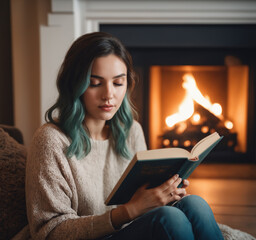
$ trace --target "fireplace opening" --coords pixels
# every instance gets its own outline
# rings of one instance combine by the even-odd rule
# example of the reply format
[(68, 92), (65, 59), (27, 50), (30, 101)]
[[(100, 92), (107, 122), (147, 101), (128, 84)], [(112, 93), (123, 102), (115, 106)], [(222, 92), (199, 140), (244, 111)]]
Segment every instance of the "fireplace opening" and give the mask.
[[(191, 149), (196, 142), (213, 131), (219, 132), (224, 138), (214, 151), (210, 153), (203, 163), (256, 163), (256, 110), (256, 25), (239, 25), (189, 24), (185, 25), (181, 24), (101, 24), (100, 31), (108, 32), (119, 38), (126, 46), (131, 54), (140, 79), (139, 84), (135, 89), (134, 98), (139, 114), (139, 120), (143, 128), (148, 147), (152, 149), (162, 147), (181, 147)], [(200, 103), (196, 97), (190, 97), (190, 103), (193, 107), (185, 110), (184, 115), (189, 117), (178, 116), (183, 120), (170, 124), (170, 119), (179, 114), (189, 93), (183, 85), (193, 85), (191, 81), (195, 83), (197, 90), (208, 104)], [(212, 107), (222, 112), (218, 115)], [(210, 103), (210, 109), (206, 107)]]
[(237, 152), (246, 153), (247, 149), (247, 126), (248, 86), (248, 66), (242, 65), (233, 65), (232, 57), (227, 57), (226, 61), (230, 66), (150, 66), (149, 89), (149, 146), (153, 149), (163, 147), (181, 147), (190, 150), (199, 140), (213, 132), (217, 131), (220, 135), (224, 136), (223, 141), (218, 145), (218, 150), (233, 153)]

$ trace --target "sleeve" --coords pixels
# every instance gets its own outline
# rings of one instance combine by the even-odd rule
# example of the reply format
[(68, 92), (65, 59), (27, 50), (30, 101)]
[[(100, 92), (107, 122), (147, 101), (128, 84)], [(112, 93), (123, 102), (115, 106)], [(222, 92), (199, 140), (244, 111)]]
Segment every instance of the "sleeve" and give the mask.
[(72, 176), (72, 172), (63, 151), (63, 143), (60, 137), (55, 134), (46, 134), (40, 130), (35, 136), (31, 144), (26, 166), (26, 195), (27, 213), (31, 235), (33, 239), (41, 240), (46, 239), (62, 240), (67, 239), (93, 239), (107, 235), (115, 231), (111, 223), (110, 215), (109, 211), (102, 215), (94, 216), (79, 216), (77, 212), (78, 206), (78, 201), (76, 187), (74, 180)]

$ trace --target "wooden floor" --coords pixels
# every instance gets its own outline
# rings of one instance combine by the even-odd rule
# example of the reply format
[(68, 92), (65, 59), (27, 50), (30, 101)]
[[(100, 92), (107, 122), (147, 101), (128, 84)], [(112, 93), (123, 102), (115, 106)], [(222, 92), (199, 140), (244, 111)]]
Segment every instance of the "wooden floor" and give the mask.
[(234, 228), (247, 232), (256, 237), (256, 179), (251, 180), (245, 179), (240, 180), (236, 179), (219, 179), (190, 178), (190, 185), (188, 189), (189, 193), (198, 195), (204, 198), (208, 202), (212, 209), (216, 218), (217, 222), (222, 223)]

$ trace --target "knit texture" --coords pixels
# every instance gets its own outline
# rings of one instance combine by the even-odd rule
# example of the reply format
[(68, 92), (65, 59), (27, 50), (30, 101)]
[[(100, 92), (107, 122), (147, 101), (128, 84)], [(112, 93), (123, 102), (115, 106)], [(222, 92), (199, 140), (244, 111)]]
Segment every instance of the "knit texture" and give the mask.
[[(27, 161), (26, 174), (26, 189), (27, 211), (30, 229), (33, 239), (60, 239), (94, 239), (114, 232), (110, 217), (110, 211), (113, 206), (107, 206), (103, 203), (107, 197), (130, 161), (114, 153), (112, 138), (102, 141), (91, 140), (92, 148), (91, 152), (83, 159), (77, 160), (75, 156), (68, 160), (64, 154), (70, 143), (68, 139), (57, 127), (52, 124), (44, 124), (35, 134), (32, 142)], [(132, 155), (139, 151), (147, 149), (142, 129), (138, 122), (134, 121), (127, 140), (127, 144)]]
[(0, 239), (9, 240), (27, 224), (25, 198), (25, 170), (26, 150), (24, 146), (20, 144), (13, 138), (0, 127), (0, 191)]

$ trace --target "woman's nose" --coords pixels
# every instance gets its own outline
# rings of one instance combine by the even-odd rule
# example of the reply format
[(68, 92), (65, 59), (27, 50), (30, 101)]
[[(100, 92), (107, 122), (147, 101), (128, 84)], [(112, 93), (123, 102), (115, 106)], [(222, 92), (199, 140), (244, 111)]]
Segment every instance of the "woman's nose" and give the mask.
[(113, 98), (114, 88), (115, 87), (111, 84), (107, 84), (105, 88), (104, 87), (103, 98), (105, 100), (109, 100)]

